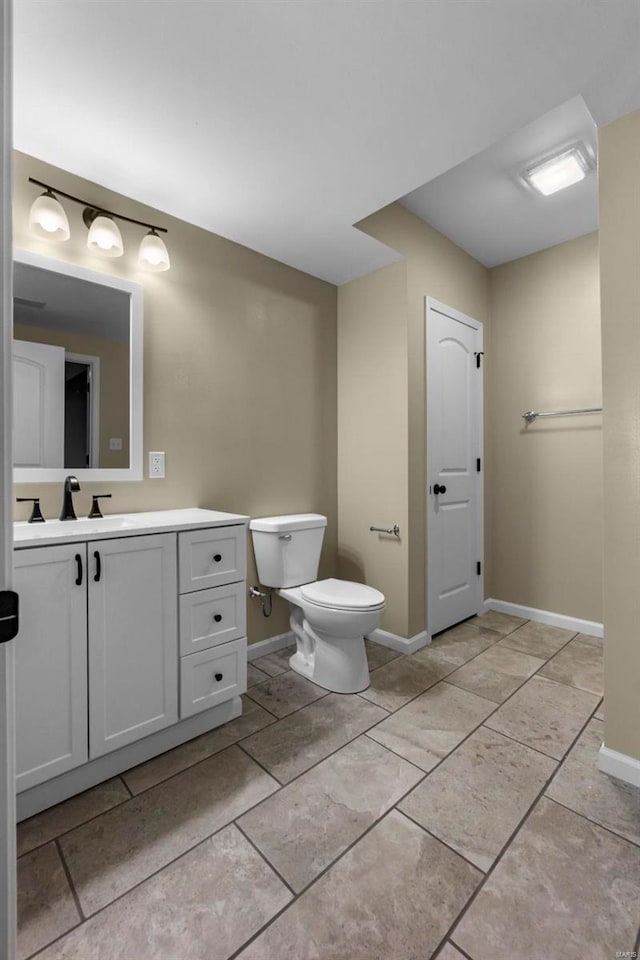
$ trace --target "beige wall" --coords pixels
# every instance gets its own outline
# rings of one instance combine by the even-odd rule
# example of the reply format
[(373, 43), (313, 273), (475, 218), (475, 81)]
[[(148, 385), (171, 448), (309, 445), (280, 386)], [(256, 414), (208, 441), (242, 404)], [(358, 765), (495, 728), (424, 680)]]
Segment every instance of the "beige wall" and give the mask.
[[(485, 348), (489, 338), (488, 277), (484, 267), (399, 204), (392, 204), (358, 224), (359, 228), (405, 255), (402, 263), (340, 287), (338, 300), (339, 336), (339, 554), (344, 577), (354, 560), (369, 582), (395, 598), (383, 618), (382, 627), (401, 636), (413, 636), (424, 630), (426, 605), (425, 344), (424, 298), (429, 295), (485, 323)], [(380, 428), (388, 446), (377, 446), (375, 458), (353, 457), (347, 447), (359, 429), (374, 437)], [(400, 545), (363, 533), (366, 523), (400, 523), (402, 534)], [(367, 315), (375, 317), (376, 336), (369, 338)], [(364, 372), (359, 368), (360, 351), (366, 351), (368, 362)], [(354, 539), (354, 520), (349, 511), (356, 513), (359, 537)], [(375, 570), (376, 580), (369, 579), (368, 573)], [(359, 402), (365, 392), (370, 402)], [(379, 464), (393, 458), (394, 463)]]
[[(381, 627), (399, 635), (408, 635), (408, 582), (409, 578), (408, 503), (408, 447), (407, 372), (408, 320), (406, 266), (404, 262), (383, 268), (340, 287), (338, 291), (338, 407), (339, 573), (342, 578), (366, 582), (384, 592), (386, 604)], [(369, 532), (370, 525), (391, 525), (398, 522), (403, 535), (401, 540)]]
[[(328, 516), (321, 575), (335, 574), (337, 525), (336, 460), (336, 288), (243, 247), (18, 153), (15, 158), (14, 240), (17, 246), (140, 282), (145, 286), (144, 385), (144, 450), (166, 451), (166, 480), (87, 484), (76, 498), (79, 513), (89, 510), (91, 492), (113, 492), (109, 507), (114, 512), (198, 506), (254, 515), (317, 511)], [(121, 224), (126, 254), (119, 260), (103, 260), (88, 253), (81, 206), (65, 201), (72, 232), (71, 240), (63, 244), (40, 242), (27, 232), (28, 209), (38, 191), (26, 182), (29, 175), (116, 211), (167, 226), (172, 268), (168, 273), (150, 274), (136, 270), (136, 252), (143, 232), (132, 225)], [(255, 603), (249, 603), (249, 638), (253, 641), (288, 630), (288, 605), (277, 600), (273, 618), (263, 619)], [(44, 516), (58, 516), (61, 498), (61, 484), (32, 484), (15, 487), (18, 495), (41, 495)], [(256, 580), (251, 549), (249, 579)], [(15, 516), (26, 518), (23, 508)]]
[[(127, 343), (111, 341), (104, 338), (74, 333), (53, 328), (38, 327), (30, 324), (14, 324), (14, 337), (19, 340), (62, 346), (69, 353), (100, 357), (100, 377), (99, 466), (103, 468), (125, 468), (129, 466), (129, 347)], [(109, 448), (110, 437), (122, 438), (122, 451), (112, 451)]]
[(604, 508), (604, 585), (606, 746), (614, 750), (640, 760), (640, 112), (635, 112), (599, 130), (600, 279), (601, 287), (604, 418), (604, 482), (606, 493)]
[(491, 270), (491, 376), (487, 379), (488, 401), (486, 424), (492, 483), (492, 568), (487, 596), (589, 620), (602, 622), (602, 417), (598, 415), (576, 418), (540, 420), (527, 427), (520, 416), (527, 410), (567, 409), (602, 405), (598, 245), (597, 234), (590, 234)]

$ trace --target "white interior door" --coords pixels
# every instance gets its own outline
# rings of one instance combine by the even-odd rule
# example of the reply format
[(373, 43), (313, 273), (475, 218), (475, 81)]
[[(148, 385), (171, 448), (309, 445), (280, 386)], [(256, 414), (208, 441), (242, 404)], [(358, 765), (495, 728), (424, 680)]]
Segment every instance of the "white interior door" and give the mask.
[[(11, 41), (12, 29), (10, 0), (0, 0), (0, 189), (1, 193), (0, 204), (0, 590), (10, 589), (12, 584), (12, 444), (11, 417), (12, 385), (11, 366), (12, 308), (12, 251), (11, 218), (12, 185), (11, 168), (11, 121), (12, 75)], [(0, 959), (13, 960), (16, 953), (16, 845), (14, 711), (14, 647), (16, 640), (0, 644)]]
[(41, 343), (15, 340), (13, 344), (13, 396), (14, 400), (13, 421), (13, 454), (15, 467), (64, 467), (65, 348)]
[(428, 630), (432, 635), (479, 612), (482, 600), (482, 369), (481, 358), (483, 337), (482, 324), (427, 297), (426, 307), (427, 347), (427, 450)]

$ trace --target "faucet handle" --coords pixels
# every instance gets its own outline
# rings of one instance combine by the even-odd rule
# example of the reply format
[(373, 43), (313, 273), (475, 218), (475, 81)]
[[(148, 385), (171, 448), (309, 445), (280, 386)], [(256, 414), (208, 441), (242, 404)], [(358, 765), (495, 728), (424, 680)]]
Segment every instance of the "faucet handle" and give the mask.
[(88, 515), (88, 519), (102, 518), (103, 515), (100, 509), (99, 501), (100, 499), (111, 498), (113, 494), (106, 494), (102, 495), (93, 495), (92, 500), (92, 504), (91, 509)]
[(40, 498), (28, 498), (18, 497), (15, 501), (19, 503), (26, 502), (32, 502), (33, 506), (31, 515), (28, 522), (31, 523), (44, 523), (45, 519), (42, 514), (39, 503), (40, 503)]

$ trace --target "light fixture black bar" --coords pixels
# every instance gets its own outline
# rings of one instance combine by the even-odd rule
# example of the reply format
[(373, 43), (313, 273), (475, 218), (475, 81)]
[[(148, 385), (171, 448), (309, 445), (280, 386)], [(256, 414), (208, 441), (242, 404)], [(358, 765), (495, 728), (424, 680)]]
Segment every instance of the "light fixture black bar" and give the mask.
[(145, 222), (108, 210), (97, 204), (90, 202), (69, 194), (57, 188), (29, 176), (28, 181), (33, 183), (53, 193), (92, 209), (98, 210), (100, 213), (159, 232), (168, 233), (168, 229)]

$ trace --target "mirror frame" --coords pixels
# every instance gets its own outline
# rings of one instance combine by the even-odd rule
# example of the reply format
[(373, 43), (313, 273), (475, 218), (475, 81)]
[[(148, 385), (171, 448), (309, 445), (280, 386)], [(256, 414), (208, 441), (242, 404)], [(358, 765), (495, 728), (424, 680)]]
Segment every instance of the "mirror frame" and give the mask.
[(82, 469), (60, 468), (13, 468), (13, 483), (39, 483), (62, 482), (71, 471), (80, 481), (91, 482), (134, 481), (143, 479), (143, 307), (144, 289), (141, 284), (116, 276), (91, 270), (83, 266), (17, 248), (13, 254), (13, 261), (40, 269), (62, 274), (93, 283), (118, 289), (130, 294), (130, 404), (129, 419), (130, 455), (128, 468), (86, 468)]

